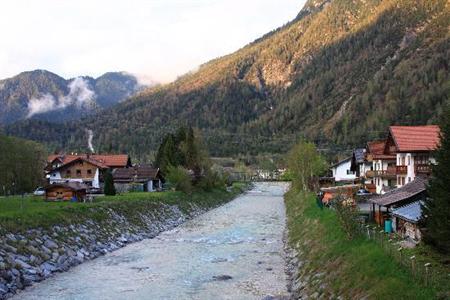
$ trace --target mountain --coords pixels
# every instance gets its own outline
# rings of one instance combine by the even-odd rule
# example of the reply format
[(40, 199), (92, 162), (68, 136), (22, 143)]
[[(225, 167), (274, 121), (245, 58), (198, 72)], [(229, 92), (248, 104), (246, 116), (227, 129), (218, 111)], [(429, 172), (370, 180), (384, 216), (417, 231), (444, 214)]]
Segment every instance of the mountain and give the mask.
[(84, 115), (96, 113), (104, 109), (112, 106), (133, 95), (142, 89), (135, 77), (123, 72), (112, 72), (104, 74), (96, 79), (85, 76), (67, 80), (53, 73), (43, 70), (37, 70), (22, 73), (12, 78), (0, 80), (0, 124), (10, 124), (14, 122), (30, 118), (55, 122), (62, 122), (79, 118), (80, 114)]
[(53, 128), (51, 137), (47, 131), (49, 124), (28, 122), (7, 127), (7, 133), (35, 139), (70, 148), (84, 148), (87, 128), (94, 130), (94, 145), (101, 151), (126, 151), (138, 157), (155, 150), (164, 134), (174, 130), (181, 124), (189, 124), (202, 130), (205, 141), (213, 155), (227, 155), (284, 152), (301, 137), (316, 141), (321, 147), (335, 151), (356, 145), (385, 134), (387, 126), (393, 124), (434, 124), (441, 114), (443, 105), (450, 100), (449, 58), (450, 54), (450, 3), (445, 0), (310, 0), (293, 21), (233, 53), (202, 65), (197, 71), (184, 75), (171, 84), (145, 90), (129, 100), (81, 122), (71, 122), (60, 128)]

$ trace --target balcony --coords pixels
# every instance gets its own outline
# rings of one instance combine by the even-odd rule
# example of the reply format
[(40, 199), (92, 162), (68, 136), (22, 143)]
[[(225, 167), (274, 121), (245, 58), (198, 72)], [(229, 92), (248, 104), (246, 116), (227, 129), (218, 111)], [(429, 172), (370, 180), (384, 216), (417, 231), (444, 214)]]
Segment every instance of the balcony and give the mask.
[(430, 175), (431, 173), (431, 165), (427, 164), (419, 164), (415, 166), (415, 173), (418, 174), (423, 174)]
[(395, 167), (388, 167), (387, 170), (379, 170), (375, 171), (375, 175), (376, 177), (389, 178), (396, 178), (397, 172)]
[(396, 169), (396, 174), (401, 175), (406, 175), (407, 173), (407, 166), (397, 166)]

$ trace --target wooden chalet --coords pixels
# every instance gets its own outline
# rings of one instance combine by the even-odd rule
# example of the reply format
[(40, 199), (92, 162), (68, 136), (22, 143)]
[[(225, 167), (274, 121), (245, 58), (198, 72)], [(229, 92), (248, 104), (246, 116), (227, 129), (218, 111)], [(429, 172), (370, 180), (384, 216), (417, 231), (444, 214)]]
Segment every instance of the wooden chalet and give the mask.
[(65, 201), (82, 202), (86, 199), (86, 195), (88, 186), (84, 184), (76, 182), (69, 182), (63, 183), (51, 184), (45, 187), (45, 201)]
[(48, 164), (46, 168), (47, 176), (50, 184), (72, 182), (84, 183), (85, 184), (92, 188), (100, 189), (102, 187), (103, 177), (103, 173), (107, 170), (112, 170), (110, 171), (131, 167), (131, 162), (128, 155), (99, 155), (83, 154), (81, 155), (75, 154), (69, 155), (52, 155), (48, 157)]
[(113, 177), (116, 190), (120, 192), (135, 191), (152, 192), (161, 190), (164, 179), (159, 169), (160, 168), (153, 168), (152, 166), (144, 165), (139, 165), (128, 168), (116, 169), (113, 173)]

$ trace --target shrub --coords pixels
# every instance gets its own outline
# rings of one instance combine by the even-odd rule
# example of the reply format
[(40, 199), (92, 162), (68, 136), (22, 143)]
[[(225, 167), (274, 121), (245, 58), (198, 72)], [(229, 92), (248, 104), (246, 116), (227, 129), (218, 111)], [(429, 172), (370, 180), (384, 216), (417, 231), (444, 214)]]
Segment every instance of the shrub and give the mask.
[(168, 166), (167, 171), (168, 169), (167, 175), (167, 179), (170, 185), (176, 189), (174, 190), (181, 191), (188, 194), (192, 193), (193, 188), (192, 184), (191, 177), (189, 174), (188, 170), (180, 166), (176, 167), (172, 166)]

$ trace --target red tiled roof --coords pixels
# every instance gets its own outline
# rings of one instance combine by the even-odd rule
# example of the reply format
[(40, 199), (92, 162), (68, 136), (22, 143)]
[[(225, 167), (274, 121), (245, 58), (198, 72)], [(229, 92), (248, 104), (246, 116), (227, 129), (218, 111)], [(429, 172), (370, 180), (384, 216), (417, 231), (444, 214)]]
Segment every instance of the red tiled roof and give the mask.
[(376, 155), (380, 155), (384, 154), (385, 144), (386, 146), (386, 140), (379, 140), (377, 141), (372, 141), (367, 143), (368, 151), (369, 154)]
[(424, 126), (390, 126), (390, 133), (397, 147), (397, 151), (402, 152), (411, 152), (430, 151), (434, 150), (438, 147), (440, 140), (440, 130), (439, 126), (435, 125), (428, 125)]
[(97, 161), (97, 164), (101, 164), (106, 166), (110, 168), (123, 168), (128, 166), (129, 156), (125, 154), (115, 155), (108, 155), (90, 154), (92, 155), (82, 154), (75, 155), (69, 154), (71, 155), (50, 155), (48, 158), (48, 163), (52, 163), (55, 159), (59, 158), (64, 166), (65, 165), (79, 158), (83, 158), (88, 159), (91, 161)]

